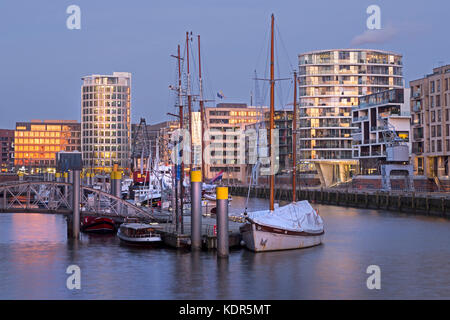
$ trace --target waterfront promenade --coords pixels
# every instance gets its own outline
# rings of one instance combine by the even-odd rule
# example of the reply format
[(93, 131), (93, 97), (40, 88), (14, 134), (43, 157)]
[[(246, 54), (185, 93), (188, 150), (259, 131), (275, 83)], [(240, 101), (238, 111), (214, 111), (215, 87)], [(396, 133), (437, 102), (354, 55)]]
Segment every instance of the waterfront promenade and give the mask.
[[(299, 200), (308, 200), (314, 203), (369, 209), (380, 209), (415, 214), (431, 215), (436, 216), (450, 218), (450, 193), (432, 192), (418, 192), (401, 190), (383, 191), (372, 189), (365, 190), (341, 187), (335, 188), (329, 188), (313, 187), (307, 188), (303, 187), (298, 189), (295, 197)], [(292, 188), (288, 186), (276, 186), (275, 191), (275, 199), (285, 201), (292, 201)], [(263, 198), (268, 198), (270, 189), (266, 186), (256, 186), (251, 188), (250, 193), (250, 197)], [(229, 185), (231, 195), (247, 196), (248, 192), (248, 186), (242, 185)]]

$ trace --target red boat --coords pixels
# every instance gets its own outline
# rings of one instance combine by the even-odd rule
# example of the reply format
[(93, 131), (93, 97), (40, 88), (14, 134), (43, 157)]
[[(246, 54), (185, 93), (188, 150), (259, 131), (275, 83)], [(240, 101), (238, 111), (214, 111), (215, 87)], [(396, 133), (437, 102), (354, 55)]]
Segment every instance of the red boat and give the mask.
[(111, 219), (103, 217), (99, 217), (85, 216), (81, 223), (81, 230), (82, 232), (91, 233), (113, 233), (116, 229), (115, 222)]

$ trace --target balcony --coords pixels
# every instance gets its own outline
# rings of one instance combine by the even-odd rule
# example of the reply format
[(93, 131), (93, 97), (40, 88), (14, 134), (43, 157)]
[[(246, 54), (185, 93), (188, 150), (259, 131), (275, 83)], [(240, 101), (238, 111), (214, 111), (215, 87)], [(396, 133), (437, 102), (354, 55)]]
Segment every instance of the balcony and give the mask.
[(379, 118), (383, 118), (400, 117), (411, 117), (411, 112), (407, 111), (403, 111), (401, 112), (387, 112), (379, 113)]
[(353, 118), (352, 121), (355, 122), (360, 122), (368, 120), (368, 116), (363, 116), (361, 117)]

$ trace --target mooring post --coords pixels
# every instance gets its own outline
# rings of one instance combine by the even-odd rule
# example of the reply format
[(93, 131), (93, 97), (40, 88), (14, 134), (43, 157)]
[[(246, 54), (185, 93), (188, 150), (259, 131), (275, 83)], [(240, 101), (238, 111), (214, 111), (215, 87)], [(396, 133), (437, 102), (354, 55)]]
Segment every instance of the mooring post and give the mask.
[[(66, 200), (67, 202), (68, 200), (68, 185), (64, 185), (64, 196)], [(68, 172), (64, 172), (63, 175), (64, 183), (68, 183)]]
[(191, 249), (198, 250), (196, 249), (201, 249), (201, 229), (202, 219), (201, 212), (202, 208), (201, 204), (202, 194), (202, 171), (191, 171)]
[(80, 191), (81, 193), (80, 184), (80, 170), (73, 170), (75, 171), (71, 171), (73, 183), (72, 184), (72, 203), (73, 215), (72, 219), (73, 227), (72, 237), (75, 239), (79, 239), (80, 229)]
[(68, 173), (68, 180), (69, 184), (72, 184), (72, 192), (70, 193), (68, 193), (68, 197), (69, 197), (68, 201), (69, 203), (73, 203), (73, 187), (74, 177), (74, 173), (71, 169)]
[(112, 179), (113, 180), (114, 188), (114, 193), (113, 195), (119, 198), (121, 198), (121, 184), (122, 174), (120, 171), (116, 171)]
[(217, 232), (217, 255), (220, 257), (228, 257), (229, 253), (229, 243), (228, 220), (228, 187), (216, 187), (216, 208), (217, 212), (216, 216)]

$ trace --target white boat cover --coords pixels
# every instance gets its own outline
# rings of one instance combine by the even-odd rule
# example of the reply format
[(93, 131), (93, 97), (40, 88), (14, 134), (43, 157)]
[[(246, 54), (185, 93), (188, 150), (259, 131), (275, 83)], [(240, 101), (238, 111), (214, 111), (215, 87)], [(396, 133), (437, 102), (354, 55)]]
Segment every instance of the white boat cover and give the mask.
[(255, 222), (262, 225), (292, 231), (302, 231), (312, 233), (319, 233), (323, 231), (323, 220), (315, 211), (307, 200), (304, 200), (286, 205), (286, 206), (275, 208), (274, 211), (267, 210), (251, 212), (248, 213), (248, 217)]

